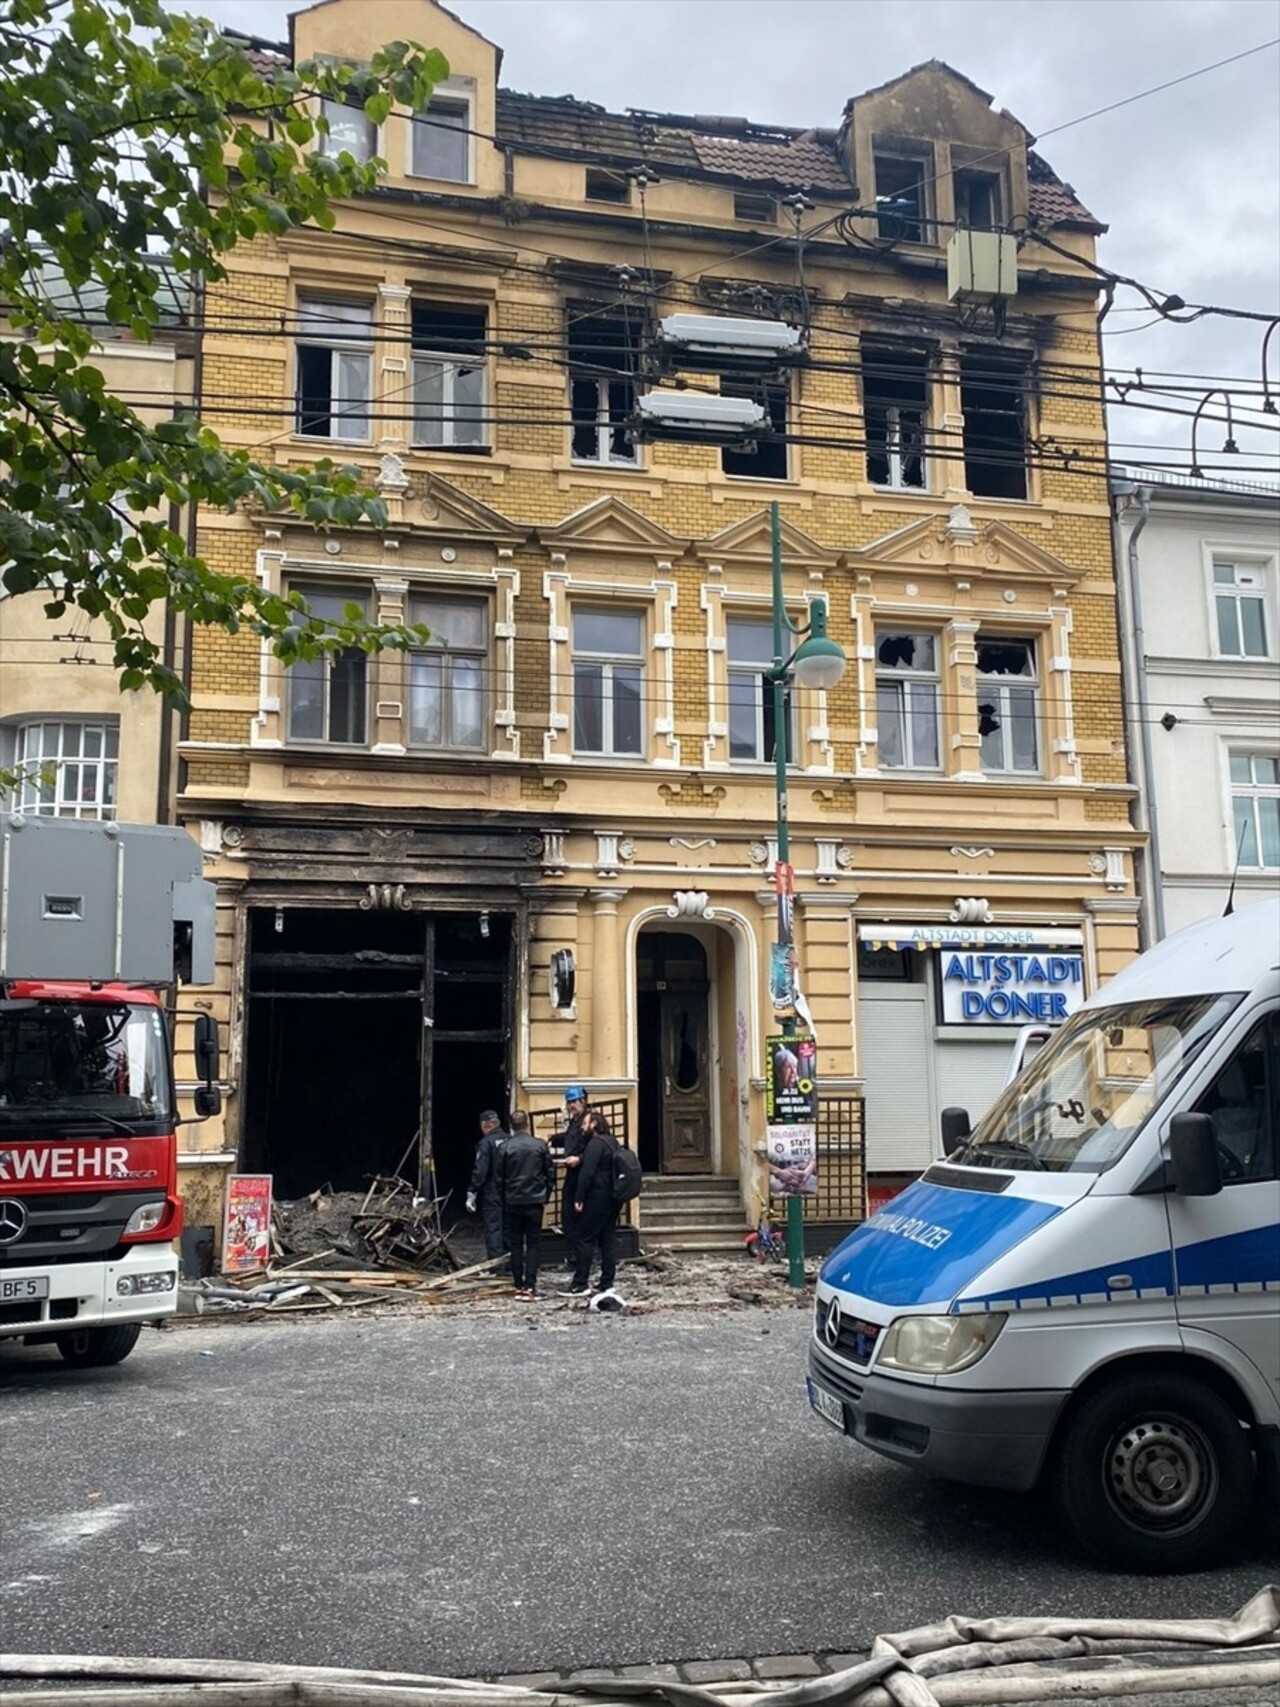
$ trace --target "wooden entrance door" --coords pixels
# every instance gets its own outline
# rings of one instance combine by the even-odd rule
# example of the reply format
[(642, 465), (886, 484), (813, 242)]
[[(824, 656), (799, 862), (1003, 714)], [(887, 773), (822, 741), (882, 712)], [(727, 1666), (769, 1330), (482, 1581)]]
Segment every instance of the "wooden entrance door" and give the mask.
[(660, 994), (661, 1073), (661, 1168), (666, 1173), (702, 1174), (712, 1172), (711, 1132), (710, 1055), (708, 1032), (708, 990), (706, 984), (668, 986)]

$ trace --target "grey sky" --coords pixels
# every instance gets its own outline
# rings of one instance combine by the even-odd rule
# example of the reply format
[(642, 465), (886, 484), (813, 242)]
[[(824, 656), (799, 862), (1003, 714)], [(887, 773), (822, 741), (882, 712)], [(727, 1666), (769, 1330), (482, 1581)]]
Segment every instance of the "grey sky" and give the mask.
[[(1274, 48), (1053, 136), (1045, 133), (1090, 111), (1280, 36), (1279, 0), (453, 0), (450, 9), (504, 48), (503, 84), (539, 94), (571, 94), (612, 107), (743, 115), (762, 122), (835, 126), (847, 98), (931, 57), (944, 58), (1044, 139), (1041, 151), (1110, 230), (1100, 251), (1106, 265), (1187, 300), (1280, 314), (1280, 49)], [(1213, 318), (1185, 327), (1154, 325), (1132, 292), (1120, 293), (1107, 356), (1116, 370), (1134, 367), (1259, 382), (1263, 326)], [(204, 0), (190, 6), (221, 24), (279, 39), (287, 30), (288, 0)], [(1113, 413), (1113, 438), (1187, 450), (1189, 422), (1123, 408)], [(1240, 445), (1280, 461), (1280, 437), (1237, 430)], [(1222, 430), (1211, 426), (1200, 433), (1202, 460), (1221, 461)], [(1272, 339), (1271, 370), (1280, 393), (1280, 340)]]

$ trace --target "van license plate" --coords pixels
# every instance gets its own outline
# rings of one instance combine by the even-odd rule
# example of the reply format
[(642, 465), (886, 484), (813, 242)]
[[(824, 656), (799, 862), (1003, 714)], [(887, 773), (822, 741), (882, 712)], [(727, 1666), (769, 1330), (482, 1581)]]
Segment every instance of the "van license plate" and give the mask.
[(48, 1299), (50, 1288), (50, 1281), (48, 1277), (30, 1278), (0, 1278), (0, 1303)]
[(808, 1382), (810, 1402), (815, 1412), (825, 1420), (844, 1433), (846, 1425), (843, 1402), (827, 1392), (811, 1380)]

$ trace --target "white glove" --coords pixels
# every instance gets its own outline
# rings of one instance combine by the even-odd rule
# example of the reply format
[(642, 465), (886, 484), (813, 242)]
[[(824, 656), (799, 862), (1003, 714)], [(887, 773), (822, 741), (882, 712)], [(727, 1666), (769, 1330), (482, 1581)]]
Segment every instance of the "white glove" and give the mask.
[(468, 1193), (465, 1201), (467, 1213), (475, 1214), (477, 1209), (477, 1199), (475, 1193)]

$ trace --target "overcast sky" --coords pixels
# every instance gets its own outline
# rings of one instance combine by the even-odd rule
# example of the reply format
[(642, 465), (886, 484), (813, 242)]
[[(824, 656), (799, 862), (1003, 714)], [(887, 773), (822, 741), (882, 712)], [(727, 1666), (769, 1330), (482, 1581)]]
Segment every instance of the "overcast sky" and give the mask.
[[(1110, 230), (1100, 249), (1105, 265), (1185, 300), (1280, 314), (1280, 49), (1275, 47), (1054, 135), (1049, 132), (1106, 105), (1280, 37), (1280, 0), (451, 0), (450, 10), (504, 48), (503, 85), (538, 94), (570, 94), (611, 107), (741, 115), (763, 123), (836, 126), (847, 98), (930, 58), (942, 58), (981, 86), (1042, 139), (1041, 152)], [(1120, 293), (1106, 346), (1114, 370), (1142, 367), (1259, 384), (1262, 325), (1211, 318), (1190, 326), (1152, 325), (1132, 292)], [(283, 40), (289, 13), (303, 8), (284, 0), (205, 0), (187, 7), (228, 26)], [(1113, 413), (1113, 438), (1187, 450), (1189, 421), (1121, 408)], [(399, 34), (421, 40), (430, 9), (419, 0), (399, 0), (406, 17)], [(1239, 442), (1277, 462), (1280, 437), (1236, 431)], [(1210, 426), (1200, 431), (1201, 460), (1219, 462), (1224, 430)], [(1280, 392), (1280, 332), (1272, 341), (1270, 366)]]

